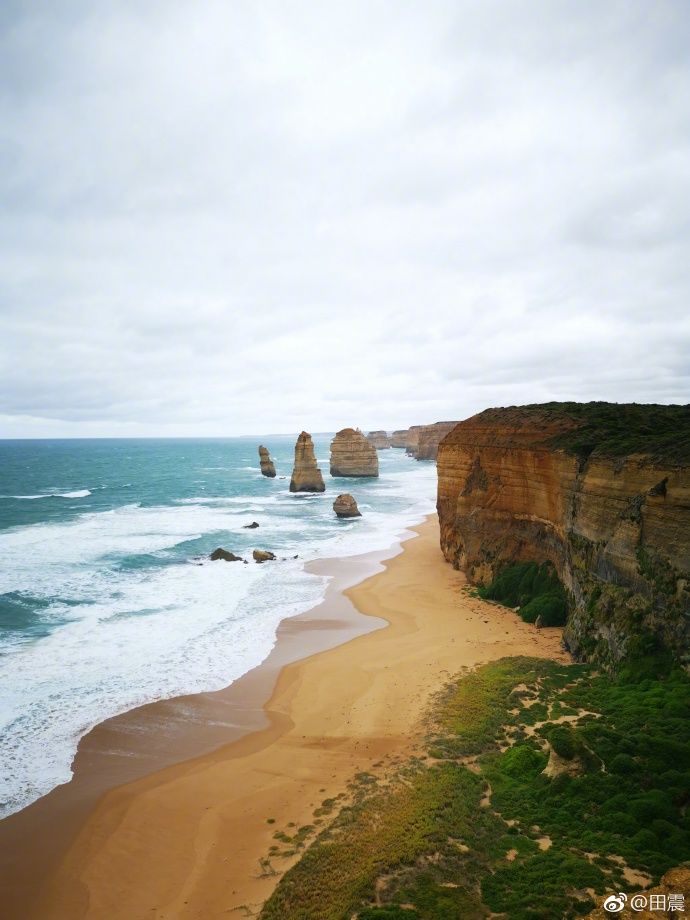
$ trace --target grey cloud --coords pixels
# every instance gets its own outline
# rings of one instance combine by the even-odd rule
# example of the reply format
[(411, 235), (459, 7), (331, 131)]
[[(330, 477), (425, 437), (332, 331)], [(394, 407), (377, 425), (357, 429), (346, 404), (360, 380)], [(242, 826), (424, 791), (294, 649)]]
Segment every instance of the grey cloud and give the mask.
[(690, 215), (689, 21), (683, 0), (595, 3), (515, 2), (399, 4), (227, 3), (43, 2), (2, 4), (0, 29), (0, 435), (211, 434), (391, 426), (467, 415), (488, 405), (557, 398), (686, 401), (689, 375)]

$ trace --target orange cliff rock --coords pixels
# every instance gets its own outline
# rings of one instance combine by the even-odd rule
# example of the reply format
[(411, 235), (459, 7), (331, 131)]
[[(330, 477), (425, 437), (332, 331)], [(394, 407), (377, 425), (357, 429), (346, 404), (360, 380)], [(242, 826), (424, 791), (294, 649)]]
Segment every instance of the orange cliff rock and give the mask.
[(317, 466), (312, 439), (309, 433), (302, 431), (298, 437), (295, 447), (295, 461), (289, 488), (289, 492), (322, 492), (326, 490), (321, 471)]
[(445, 421), (419, 427), (417, 435), (417, 446), (414, 455), (417, 460), (436, 460), (439, 443), (458, 423), (457, 421)]
[[(464, 570), (472, 583), (487, 584), (504, 565), (522, 561), (551, 562), (570, 595), (570, 612), (563, 639), (576, 657), (594, 659), (606, 664), (623, 659), (636, 641), (663, 645), (683, 661), (690, 661), (690, 463), (671, 449), (645, 448), (643, 432), (632, 453), (620, 453), (620, 445), (607, 455), (605, 442), (598, 448), (596, 426), (587, 428), (587, 437), (578, 441), (588, 407), (573, 409), (551, 405), (487, 410), (455, 426), (440, 444), (438, 452), (438, 509), (442, 550), (448, 562)], [(650, 431), (665, 423), (666, 411), (677, 410), (678, 438), (684, 433), (687, 445), (690, 422), (689, 407), (616, 407), (607, 407), (614, 412), (658, 411)]]
[(338, 477), (378, 477), (379, 473), (378, 460), (376, 449), (359, 429), (345, 428), (337, 433), (331, 443), (330, 475)]

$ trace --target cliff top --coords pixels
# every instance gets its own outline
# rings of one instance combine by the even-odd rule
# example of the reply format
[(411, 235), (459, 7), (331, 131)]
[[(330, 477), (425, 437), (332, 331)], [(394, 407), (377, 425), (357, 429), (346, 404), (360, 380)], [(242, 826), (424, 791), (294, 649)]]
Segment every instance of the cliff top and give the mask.
[(548, 403), (488, 409), (455, 427), (446, 440), (452, 442), (456, 436), (462, 437), (462, 428), (485, 428), (495, 426), (512, 429), (512, 435), (526, 447), (525, 441), (564, 450), (583, 459), (593, 456), (618, 457), (633, 454), (645, 454), (659, 461), (678, 463), (690, 463), (690, 405), (622, 404), (603, 402), (552, 402)]

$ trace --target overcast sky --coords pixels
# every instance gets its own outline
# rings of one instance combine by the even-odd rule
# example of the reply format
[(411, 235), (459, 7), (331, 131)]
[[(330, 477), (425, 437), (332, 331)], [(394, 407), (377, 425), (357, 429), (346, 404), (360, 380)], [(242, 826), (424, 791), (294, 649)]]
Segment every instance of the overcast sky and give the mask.
[(488, 406), (559, 399), (688, 402), (690, 365), (690, 18), (688, 2), (588, 0), (358, 2), (223, 0), (3, 2), (0, 6), (0, 436), (205, 435), (331, 430), (352, 424), (368, 430), (465, 417)]

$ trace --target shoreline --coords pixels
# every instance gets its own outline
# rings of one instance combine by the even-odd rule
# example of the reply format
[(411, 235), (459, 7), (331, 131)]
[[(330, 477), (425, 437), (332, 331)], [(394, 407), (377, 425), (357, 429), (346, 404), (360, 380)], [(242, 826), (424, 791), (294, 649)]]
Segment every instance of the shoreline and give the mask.
[(108, 792), (178, 764), (187, 763), (258, 732), (276, 730), (276, 724), (266, 710), (280, 672), (288, 664), (386, 626), (384, 621), (361, 614), (345, 595), (346, 589), (383, 569), (382, 562), (402, 552), (402, 544), (416, 535), (406, 527), (389, 547), (355, 556), (325, 558), (305, 563), (305, 571), (329, 577), (323, 600), (308, 610), (280, 621), (273, 648), (265, 660), (229, 685), (218, 690), (178, 696), (141, 705), (98, 723), (81, 738), (72, 765), (73, 778), (12, 815), (0, 820), (0, 893), (6, 918), (26, 918), (35, 900), (37, 880), (39, 887), (71, 845), (100, 799)]
[[(281, 623), (283, 650), (291, 638), (298, 655), (291, 661), (276, 662), (262, 706), (247, 706), (252, 680), (270, 671), (262, 665), (223, 691), (189, 700), (234, 693), (253, 722), (242, 736), (140, 776), (91, 799), (61, 850), (31, 911), (7, 915), (56, 920), (107, 917), (112, 920), (147, 916), (165, 918), (219, 917), (238, 909), (255, 910), (271, 892), (279, 877), (260, 872), (259, 860), (267, 856), (276, 831), (310, 825), (322, 800), (341, 794), (354, 774), (410, 754), (415, 743), (415, 730), (432, 696), (457, 670), (507, 655), (526, 654), (563, 659), (559, 630), (535, 630), (507, 609), (488, 604), (463, 592), (464, 577), (445, 563), (438, 549), (438, 522), (433, 514), (388, 551), (354, 558), (369, 568), (369, 574), (344, 570), (328, 584), (329, 617), (314, 617), (317, 608)], [(23, 859), (35, 886), (35, 859)], [(209, 710), (201, 708), (196, 724), (208, 725)], [(303, 648), (306, 636), (321, 640), (321, 647)], [(316, 628), (298, 627), (300, 618), (310, 619)], [(280, 860), (280, 873), (290, 866), (290, 860)], [(23, 855), (35, 855), (30, 845)]]

